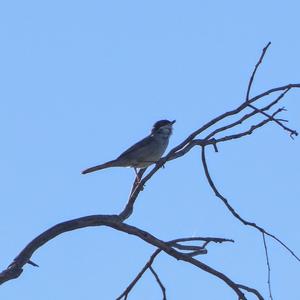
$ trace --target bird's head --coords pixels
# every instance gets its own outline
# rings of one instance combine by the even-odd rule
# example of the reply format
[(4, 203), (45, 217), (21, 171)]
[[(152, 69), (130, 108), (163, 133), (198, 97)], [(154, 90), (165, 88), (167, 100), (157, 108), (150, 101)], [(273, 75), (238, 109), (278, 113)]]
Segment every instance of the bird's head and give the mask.
[(153, 134), (157, 133), (166, 135), (170, 136), (172, 133), (172, 125), (177, 121), (175, 120), (171, 121), (167, 120), (159, 120), (161, 121), (157, 121), (153, 126), (152, 131), (151, 129), (151, 134)]

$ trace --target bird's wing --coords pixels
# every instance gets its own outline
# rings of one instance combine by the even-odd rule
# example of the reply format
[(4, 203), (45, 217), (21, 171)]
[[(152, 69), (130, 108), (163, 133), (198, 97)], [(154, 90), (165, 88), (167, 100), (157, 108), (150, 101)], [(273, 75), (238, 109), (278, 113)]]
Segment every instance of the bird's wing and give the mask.
[(154, 138), (150, 135), (148, 136), (136, 143), (121, 154), (117, 159), (123, 158), (126, 157), (130, 157), (131, 155), (135, 155), (141, 151), (143, 150), (143, 148), (147, 147), (152, 140)]

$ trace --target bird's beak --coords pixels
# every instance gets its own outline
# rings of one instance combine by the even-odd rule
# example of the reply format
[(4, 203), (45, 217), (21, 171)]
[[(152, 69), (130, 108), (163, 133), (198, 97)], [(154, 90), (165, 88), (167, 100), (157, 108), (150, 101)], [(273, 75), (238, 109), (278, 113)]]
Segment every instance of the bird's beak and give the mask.
[(174, 121), (171, 121), (172, 126), (176, 121), (177, 120), (172, 120)]

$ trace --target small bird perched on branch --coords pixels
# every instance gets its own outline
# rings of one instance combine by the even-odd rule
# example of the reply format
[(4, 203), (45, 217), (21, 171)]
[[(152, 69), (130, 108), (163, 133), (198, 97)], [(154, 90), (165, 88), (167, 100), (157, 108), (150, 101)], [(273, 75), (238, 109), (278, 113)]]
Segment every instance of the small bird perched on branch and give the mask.
[(166, 149), (168, 145), (169, 139), (172, 133), (172, 126), (176, 121), (163, 120), (159, 120), (154, 124), (150, 134), (146, 137), (132, 146), (124, 152), (117, 158), (100, 165), (95, 166), (82, 171), (82, 174), (85, 174), (111, 167), (133, 167), (137, 176), (137, 169), (141, 169), (145, 168), (158, 161), (162, 156)]

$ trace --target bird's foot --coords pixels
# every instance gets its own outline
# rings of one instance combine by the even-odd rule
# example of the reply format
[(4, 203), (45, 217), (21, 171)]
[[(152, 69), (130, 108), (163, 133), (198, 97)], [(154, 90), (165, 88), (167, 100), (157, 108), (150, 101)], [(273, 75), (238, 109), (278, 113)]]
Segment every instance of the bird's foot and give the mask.
[(165, 168), (165, 164), (160, 165), (157, 161), (156, 166), (157, 167), (165, 169), (163, 168)]

